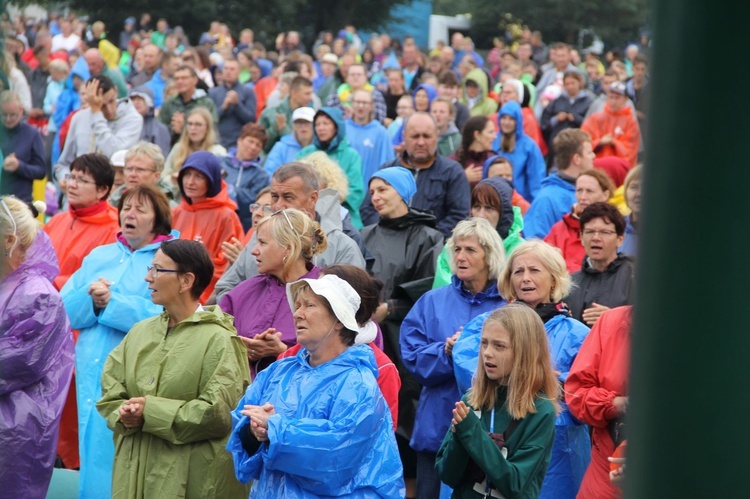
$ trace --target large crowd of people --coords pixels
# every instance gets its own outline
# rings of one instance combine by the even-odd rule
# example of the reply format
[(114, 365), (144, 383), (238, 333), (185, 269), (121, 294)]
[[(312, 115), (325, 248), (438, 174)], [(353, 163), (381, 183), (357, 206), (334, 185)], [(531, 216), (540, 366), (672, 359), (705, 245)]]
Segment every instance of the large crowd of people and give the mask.
[(0, 59), (0, 415), (0, 489), (10, 497), (44, 498), (57, 468), (77, 469), (79, 498), (216, 497), (473, 497), (606, 499), (619, 497), (623, 456), (631, 307), (634, 297), (645, 132), (649, 117), (648, 39), (603, 53), (544, 41), (541, 33), (528, 29), (496, 38), (486, 60), (460, 31), (433, 47), (418, 47), (411, 36), (398, 41), (387, 34), (360, 35), (354, 26), (323, 32), (307, 47), (297, 31), (282, 32), (269, 47), (255, 40), (252, 28), (234, 32), (217, 20), (192, 44), (181, 28), (146, 14), (125, 19), (122, 27), (52, 12), (46, 20), (3, 19), (4, 50)]

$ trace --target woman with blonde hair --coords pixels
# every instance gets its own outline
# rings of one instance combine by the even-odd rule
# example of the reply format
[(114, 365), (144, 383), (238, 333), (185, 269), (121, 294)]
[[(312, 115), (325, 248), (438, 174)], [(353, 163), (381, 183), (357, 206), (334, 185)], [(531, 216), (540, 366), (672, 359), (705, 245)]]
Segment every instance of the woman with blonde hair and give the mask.
[(581, 233), (579, 217), (585, 208), (594, 202), (607, 202), (611, 200), (615, 190), (613, 182), (604, 171), (595, 168), (583, 171), (575, 181), (575, 191), (576, 203), (572, 208), (570, 213), (564, 215), (562, 219), (554, 224), (547, 235), (544, 241), (560, 249), (565, 260), (568, 272), (572, 274), (580, 270), (586, 254), (581, 239)]
[(321, 189), (327, 188), (337, 190), (339, 197), (339, 202), (343, 204), (349, 193), (349, 182), (346, 175), (337, 162), (333, 160), (323, 151), (317, 151), (300, 160), (300, 162), (311, 166), (319, 179)]
[[(511, 253), (506, 266), (499, 279), (498, 286), (502, 295), (509, 300), (525, 304), (536, 312), (543, 321), (556, 374), (560, 383), (564, 383), (571, 366), (590, 329), (573, 318), (561, 301), (570, 291), (571, 279), (559, 250), (539, 240), (530, 240), (521, 244)], [(589, 462), (590, 446), (587, 428), (571, 415), (564, 403), (559, 401), (562, 409), (555, 421), (555, 439), (550, 463), (539, 497), (548, 498), (574, 498), (577, 492)], [(480, 331), (488, 317), (485, 313), (465, 326), (461, 336), (454, 347), (454, 362), (456, 377), (462, 392), (468, 389), (477, 366), (477, 357), (480, 352)]]
[(508, 305), (491, 313), (482, 327), (480, 353), (482, 364), (472, 384), (471, 391), (455, 404), (451, 426), (438, 452), (436, 467), (442, 481), (454, 489), (453, 497), (488, 497), (527, 498), (538, 497), (550, 461), (555, 433), (555, 417), (558, 410), (559, 386), (553, 371), (544, 326), (538, 315), (521, 303)]
[(257, 260), (259, 274), (241, 283), (220, 300), (219, 305), (224, 312), (234, 316), (234, 324), (238, 334), (245, 344), (253, 375), (267, 367), (287, 348), (296, 344), (295, 325), (290, 308), (286, 300), (285, 285), (303, 278), (317, 279), (321, 270), (313, 264), (313, 257), (325, 251), (327, 244), (326, 235), (317, 222), (301, 211), (292, 208), (278, 211), (261, 220), (256, 229), (258, 243), (251, 253)]
[(197, 151), (207, 151), (219, 157), (224, 157), (228, 153), (220, 143), (211, 113), (206, 107), (198, 106), (189, 112), (185, 119), (185, 126), (179, 140), (173, 147), (165, 161), (165, 175), (171, 175), (174, 180), (188, 156)]
[(45, 498), (50, 481), (56, 456), (60, 419), (74, 367), (73, 337), (61, 298), (51, 282), (59, 272), (54, 250), (47, 235), (42, 231), (27, 205), (15, 197), (5, 196), (0, 198), (0, 338), (0, 444), (4, 450), (0, 454), (0, 489), (5, 497)]

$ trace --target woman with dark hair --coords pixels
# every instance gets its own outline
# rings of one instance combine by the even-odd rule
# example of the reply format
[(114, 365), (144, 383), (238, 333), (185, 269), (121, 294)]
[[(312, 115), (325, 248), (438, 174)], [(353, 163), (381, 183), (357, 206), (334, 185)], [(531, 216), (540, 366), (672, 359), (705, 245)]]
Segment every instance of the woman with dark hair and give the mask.
[(173, 240), (162, 243), (154, 256), (145, 278), (154, 305), (164, 308), (160, 315), (138, 322), (106, 359), (102, 380), (102, 397), (97, 403), (97, 409), (115, 435), (115, 451), (112, 487), (115, 497), (159, 497), (246, 498), (249, 490), (234, 480), (230, 456), (223, 450), (232, 427), (230, 411), (250, 382), (244, 348), (232, 325), (232, 318), (216, 306), (202, 307), (198, 300), (213, 278), (213, 263), (205, 247), (197, 241)]
[[(361, 298), (361, 304), (355, 317), (360, 328), (354, 344), (367, 344), (373, 351), (378, 368), (379, 375), (377, 381), (383, 395), (390, 408), (395, 431), (398, 418), (398, 394), (401, 384), (399, 373), (394, 363), (382, 350), (382, 339), (378, 327), (371, 319), (380, 303), (380, 297), (384, 286), (381, 281), (370, 276), (365, 270), (353, 265), (343, 264), (328, 266), (322, 270), (320, 275), (335, 275), (349, 283)], [(279, 355), (279, 359), (295, 355), (301, 350), (302, 346), (298, 344)]]
[(124, 193), (118, 204), (121, 231), (117, 235), (117, 242), (95, 248), (84, 260), (80, 269), (74, 273), (60, 292), (73, 328), (80, 331), (76, 345), (76, 391), (78, 398), (79, 451), (81, 460), (79, 484), (79, 496), (92, 497), (101, 494), (111, 496), (112, 464), (115, 452), (111, 432), (96, 411), (94, 404), (101, 394), (102, 368), (107, 355), (121, 342), (125, 335), (137, 322), (158, 314), (162, 310), (151, 301), (148, 287), (144, 280), (146, 269), (162, 242), (178, 238), (180, 233), (171, 230), (171, 214), (168, 199), (156, 186), (138, 185)]
[(262, 166), (263, 160), (261, 154), (268, 139), (268, 135), (262, 126), (254, 123), (247, 123), (241, 128), (236, 147), (229, 150), (228, 155), (221, 158), (222, 174), (224, 179), (228, 185), (229, 195), (237, 204), (239, 217), (244, 230), (248, 231), (252, 226), (252, 214), (249, 207), (256, 199), (260, 191), (271, 183), (269, 176)]
[(634, 289), (634, 277), (635, 265), (631, 258), (618, 252), (623, 242), (626, 226), (626, 222), (622, 214), (612, 204), (599, 202), (589, 205), (580, 215), (581, 238), (586, 254), (581, 270), (572, 275), (574, 287), (566, 300), (574, 318), (592, 326), (603, 312), (612, 308), (632, 304)]
[(498, 155), (492, 148), (497, 135), (494, 125), (488, 117), (483, 116), (474, 116), (468, 119), (463, 129), (461, 146), (450, 158), (456, 160), (464, 169), (471, 188), (475, 187), (483, 177), (484, 164), (488, 159)]
[(213, 259), (214, 277), (201, 298), (201, 302), (205, 303), (213, 291), (215, 284), (223, 273), (228, 263), (223, 254), (222, 243), (229, 241), (233, 238), (241, 239), (244, 234), (240, 220), (236, 212), (237, 206), (229, 196), (227, 186), (221, 175), (221, 168), (218, 158), (208, 151), (198, 151), (188, 156), (179, 173), (178, 183), (182, 197), (181, 204), (173, 209), (173, 224), (175, 229), (179, 230), (183, 239), (189, 239), (202, 242)]
[(259, 375), (232, 412), (234, 428), (227, 447), (233, 457), (236, 476), (243, 484), (253, 480), (251, 497), (309, 497), (314, 496), (403, 497), (405, 493), (402, 468), (397, 452), (390, 413), (376, 382), (377, 366), (371, 349), (364, 345), (355, 345), (360, 328), (356, 318), (362, 300), (349, 283), (334, 275), (326, 275), (318, 279), (303, 279), (286, 285), (288, 303), (293, 310), (297, 340), (303, 347), (297, 355), (277, 361)]

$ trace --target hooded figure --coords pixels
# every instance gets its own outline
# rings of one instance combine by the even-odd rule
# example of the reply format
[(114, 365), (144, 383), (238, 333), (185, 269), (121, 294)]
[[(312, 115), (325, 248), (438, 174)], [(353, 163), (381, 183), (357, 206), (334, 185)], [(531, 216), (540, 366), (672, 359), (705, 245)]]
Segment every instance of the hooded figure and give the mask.
[[(173, 209), (173, 228), (181, 233), (181, 239), (190, 239), (202, 242), (211, 256), (214, 266), (214, 273), (211, 282), (199, 299), (204, 304), (212, 292), (216, 283), (223, 273), (227, 263), (220, 245), (234, 237), (241, 240), (244, 234), (240, 220), (236, 212), (237, 206), (229, 197), (227, 185), (222, 179), (220, 162), (216, 156), (206, 151), (197, 151), (190, 155), (185, 161), (178, 175), (178, 183), (182, 197), (181, 204)], [(195, 200), (187, 195), (184, 185), (186, 175), (190, 169), (196, 171), (205, 177), (207, 190), (204, 195), (206, 199)]]
[[(495, 113), (497, 110), (497, 103), (492, 99), (488, 97), (489, 89), (489, 79), (487, 73), (483, 70), (479, 68), (474, 68), (466, 76), (463, 83), (463, 95), (461, 102), (469, 108), (471, 116), (488, 115)], [(466, 87), (468, 82), (472, 82), (478, 86), (479, 92), (476, 97), (470, 98)]]
[[(365, 196), (363, 179), (362, 162), (359, 154), (350, 145), (346, 138), (346, 126), (341, 111), (334, 107), (324, 107), (317, 112), (314, 119), (314, 136), (313, 143), (302, 149), (296, 158), (301, 159), (317, 151), (323, 151), (333, 160), (337, 162), (348, 178), (349, 184), (349, 194), (344, 203), (344, 207), (349, 211), (355, 228), (362, 228), (362, 222), (359, 213), (359, 209)], [(330, 119), (334, 123), (336, 130), (333, 138), (325, 142), (320, 140), (315, 124), (320, 116)]]
[[(420, 84), (411, 92), (413, 106), (415, 111), (419, 111), (416, 104), (416, 96), (418, 91), (422, 90), (426, 92), (428, 99), (428, 108), (424, 112), (430, 112), (432, 102), (438, 97), (436, 88), (429, 84)], [(392, 139), (392, 145), (397, 146), (404, 143), (404, 139), (403, 137), (404, 125), (403, 121)], [(460, 144), (460, 137), (459, 142)]]
[(141, 132), (140, 140), (155, 144), (161, 149), (162, 153), (165, 157), (169, 155), (170, 149), (170, 134), (169, 129), (165, 125), (155, 118), (154, 112), (155, 108), (154, 92), (152, 87), (144, 84), (132, 89), (129, 94), (131, 101), (135, 98), (141, 98), (148, 107), (148, 111), (143, 117), (143, 128)]
[(52, 143), (51, 156), (51, 164), (55, 165), (60, 155), (62, 148), (59, 138), (60, 131), (63, 124), (70, 113), (79, 109), (81, 105), (78, 87), (76, 87), (74, 78), (79, 79), (79, 86), (84, 84), (91, 77), (85, 60), (81, 57), (73, 66), (68, 77), (65, 81), (64, 88), (58, 97), (56, 102), (48, 124), (48, 133), (54, 133), (54, 139)]
[[(497, 151), (499, 155), (508, 159), (513, 166), (513, 181), (517, 190), (527, 201), (532, 202), (537, 193), (541, 187), (541, 182), (546, 173), (546, 165), (538, 145), (523, 132), (523, 118), (520, 105), (514, 100), (503, 105), (498, 116), (498, 123), (500, 131), (493, 145), (493, 150)], [(502, 117), (507, 115), (515, 120), (515, 131), (510, 146), (506, 151), (503, 147), (504, 134), (501, 125)]]
[(27, 251), (26, 260), (15, 270), (0, 280), (0, 449), (0, 488), (4, 497), (45, 498), (52, 474), (58, 442), (59, 422), (74, 367), (74, 348), (69, 324), (62, 301), (51, 283), (59, 271), (54, 250), (46, 234), (39, 230), (35, 241)]
[[(512, 184), (507, 180), (500, 177), (493, 177), (481, 181), (478, 185), (485, 184), (492, 186), (497, 192), (500, 199), (501, 209), (499, 219), (495, 227), (503, 243), (506, 255), (510, 255), (514, 248), (524, 241), (521, 234), (524, 228), (523, 217), (520, 208), (511, 204), (514, 191)], [(446, 247), (441, 253), (438, 260), (438, 265), (433, 285), (434, 289), (450, 284), (452, 273), (449, 262), (450, 256)]]

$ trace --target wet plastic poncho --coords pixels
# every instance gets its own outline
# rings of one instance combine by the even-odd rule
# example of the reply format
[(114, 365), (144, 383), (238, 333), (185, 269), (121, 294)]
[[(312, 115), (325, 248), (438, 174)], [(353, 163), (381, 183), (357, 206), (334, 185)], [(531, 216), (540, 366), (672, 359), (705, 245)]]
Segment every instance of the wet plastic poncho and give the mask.
[[(153, 243), (133, 252), (122, 241), (94, 249), (84, 260), (80, 269), (73, 274), (60, 292), (73, 328), (80, 331), (75, 348), (76, 360), (76, 389), (77, 393), (79, 450), (80, 459), (79, 498), (110, 497), (111, 491), (112, 469), (115, 451), (112, 432), (96, 409), (95, 404), (101, 396), (101, 379), (103, 367), (108, 355), (122, 340), (130, 329), (138, 322), (161, 313), (162, 307), (153, 304), (146, 280), (147, 266), (151, 265), (153, 258), (161, 243)], [(91, 284), (102, 278), (107, 279), (110, 283), (111, 298), (106, 307), (99, 310), (95, 309), (88, 291)], [(179, 238), (179, 232), (173, 231), (171, 235), (173, 239)]]
[[(574, 499), (590, 460), (590, 440), (587, 427), (572, 416), (564, 401), (559, 400), (562, 410), (555, 420), (555, 434), (552, 454), (539, 498), (558, 499)], [(588, 334), (589, 328), (580, 322), (565, 315), (560, 314), (552, 317), (544, 324), (555, 369), (561, 373), (558, 377), (560, 382), (564, 383), (574, 360), (584, 340)], [(460, 390), (464, 393), (471, 387), (472, 378), (476, 370), (482, 327), (490, 313), (486, 313), (477, 317), (465, 326), (453, 349), (454, 370)]]
[[(129, 498), (246, 499), (249, 490), (234, 479), (231, 458), (224, 448), (231, 429), (230, 411), (249, 383), (249, 374), (246, 349), (235, 332), (231, 316), (222, 312), (218, 306), (210, 306), (196, 312), (172, 327), (168, 327), (169, 316), (167, 312), (136, 324), (106, 360), (102, 378), (103, 397), (97, 402), (97, 408), (115, 434), (115, 456), (112, 480), (112, 498)], [(119, 420), (118, 408), (132, 397), (145, 397), (142, 427), (128, 429)]]
[(60, 416), (66, 398), (74, 364), (72, 335), (62, 301), (51, 282), (58, 274), (57, 259), (48, 237), (41, 231), (27, 253), (27, 259), (21, 266), (0, 281), (0, 496), (31, 499), (45, 498), (51, 477), (56, 453)]
[[(402, 467), (398, 452), (389, 409), (376, 382), (377, 368), (372, 350), (367, 345), (351, 346), (335, 359), (314, 367), (309, 365), (309, 353), (303, 348), (296, 356), (279, 360), (260, 373), (232, 414), (234, 429), (226, 447), (233, 456), (236, 476), (243, 483), (254, 479), (250, 498), (328, 496), (366, 498), (375, 497), (405, 497)], [(243, 446), (241, 433), (248, 432), (249, 418), (240, 414), (245, 404), (262, 405), (267, 402), (274, 406), (276, 413), (268, 419), (268, 439), (250, 456)]]

